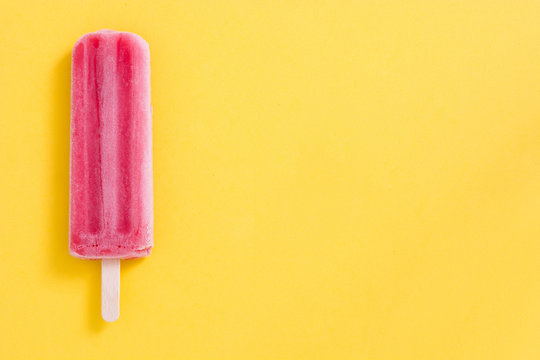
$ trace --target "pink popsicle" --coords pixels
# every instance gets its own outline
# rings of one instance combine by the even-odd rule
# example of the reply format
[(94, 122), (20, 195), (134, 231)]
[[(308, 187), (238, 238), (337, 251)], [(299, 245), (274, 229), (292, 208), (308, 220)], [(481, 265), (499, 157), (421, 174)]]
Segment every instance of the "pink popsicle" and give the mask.
[(85, 259), (123, 259), (143, 257), (150, 254), (153, 244), (152, 128), (151, 122), (149, 46), (141, 37), (132, 33), (104, 30), (84, 35), (75, 44), (72, 55), (71, 151), (70, 164), (70, 236), (69, 249), (72, 256)]

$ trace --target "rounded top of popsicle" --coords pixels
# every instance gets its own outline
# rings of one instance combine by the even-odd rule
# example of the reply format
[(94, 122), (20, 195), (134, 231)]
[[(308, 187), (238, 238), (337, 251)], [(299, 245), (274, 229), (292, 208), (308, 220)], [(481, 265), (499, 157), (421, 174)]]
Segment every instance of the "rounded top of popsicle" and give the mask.
[(149, 47), (148, 43), (139, 35), (131, 32), (111, 30), (112, 29), (103, 29), (98, 31), (85, 34), (78, 39), (74, 45), (74, 49), (81, 43), (87, 41), (87, 40), (120, 37), (128, 38), (128, 39), (145, 47)]

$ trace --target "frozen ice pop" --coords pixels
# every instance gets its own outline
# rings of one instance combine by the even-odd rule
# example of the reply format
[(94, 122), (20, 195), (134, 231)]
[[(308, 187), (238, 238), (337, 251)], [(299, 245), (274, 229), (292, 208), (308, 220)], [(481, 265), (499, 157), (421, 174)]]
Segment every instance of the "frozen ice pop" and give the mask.
[(82, 36), (75, 44), (72, 54), (70, 186), (70, 220), (69, 249), (72, 256), (85, 259), (115, 259), (103, 261), (103, 272), (113, 264), (119, 268), (119, 259), (139, 258), (149, 255), (153, 245), (153, 207), (152, 152), (149, 45), (139, 36), (132, 33), (104, 30)]

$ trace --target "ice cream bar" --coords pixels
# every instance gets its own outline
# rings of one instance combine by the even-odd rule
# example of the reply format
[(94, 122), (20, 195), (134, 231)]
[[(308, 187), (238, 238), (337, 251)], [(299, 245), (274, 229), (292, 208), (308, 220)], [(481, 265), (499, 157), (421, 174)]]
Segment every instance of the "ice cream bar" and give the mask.
[(70, 188), (70, 222), (69, 249), (72, 256), (85, 259), (123, 259), (143, 257), (150, 254), (153, 244), (152, 137), (151, 122), (149, 45), (139, 36), (132, 33), (103, 30), (85, 35), (75, 43), (72, 54)]

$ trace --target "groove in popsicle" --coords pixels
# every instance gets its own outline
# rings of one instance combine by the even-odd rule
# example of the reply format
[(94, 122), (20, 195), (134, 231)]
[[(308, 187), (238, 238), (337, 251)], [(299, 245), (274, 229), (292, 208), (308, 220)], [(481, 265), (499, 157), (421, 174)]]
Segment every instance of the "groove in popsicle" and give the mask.
[(133, 169), (132, 152), (137, 150), (133, 148), (133, 132), (136, 125), (132, 107), (133, 105), (133, 91), (132, 84), (134, 75), (132, 53), (128, 40), (122, 35), (118, 38), (117, 49), (117, 95), (119, 107), (118, 110), (118, 149), (117, 153), (118, 161), (118, 184), (120, 184), (117, 195), (118, 209), (119, 213), (118, 216), (117, 231), (123, 234), (127, 234), (131, 232), (133, 227), (132, 214), (132, 181), (135, 176)]
[(85, 122), (85, 152), (86, 156), (85, 163), (85, 171), (87, 182), (85, 191), (87, 208), (86, 211), (87, 231), (91, 234), (98, 234), (102, 229), (102, 214), (103, 210), (102, 203), (103, 196), (102, 191), (100, 157), (100, 133), (101, 129), (100, 116), (98, 109), (99, 96), (97, 66), (96, 56), (99, 45), (99, 39), (95, 38), (90, 38), (90, 43), (85, 54), (85, 67), (86, 73), (85, 88), (86, 86), (85, 111), (86, 119), (78, 119)]

